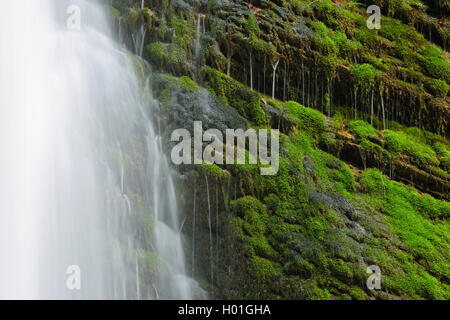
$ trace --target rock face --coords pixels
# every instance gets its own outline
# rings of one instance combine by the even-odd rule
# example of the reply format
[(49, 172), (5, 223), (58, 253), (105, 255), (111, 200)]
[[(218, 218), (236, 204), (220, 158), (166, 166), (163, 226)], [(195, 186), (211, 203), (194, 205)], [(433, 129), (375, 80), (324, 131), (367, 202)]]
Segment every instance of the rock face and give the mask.
[(447, 172), (437, 172), (435, 167), (428, 165), (423, 166), (422, 168), (412, 163), (410, 158), (406, 155), (400, 155), (394, 156), (380, 146), (384, 143), (381, 136), (376, 142), (375, 150), (365, 149), (354, 138), (349, 132), (338, 131), (334, 134), (338, 141), (335, 150), (330, 150), (328, 146), (323, 146), (325, 150), (331, 152), (339, 158), (361, 169), (369, 167), (375, 167), (379, 168), (393, 179), (397, 180), (414, 187), (423, 192), (430, 194), (439, 199), (450, 200), (450, 183)]
[[(365, 9), (345, 0), (337, 4), (331, 1), (172, 1), (144, 0), (145, 9), (140, 9), (141, 1), (112, 1), (116, 24), (126, 44), (137, 53), (136, 41), (141, 35), (144, 45), (142, 56), (152, 67), (151, 86), (161, 105), (160, 126), (167, 153), (171, 150), (170, 134), (176, 127), (192, 131), (194, 121), (202, 121), (204, 129), (269, 128), (280, 130), (280, 169), (275, 176), (260, 176), (259, 165), (179, 165), (177, 190), (186, 220), (183, 225), (187, 262), (192, 274), (212, 298), (241, 299), (336, 299), (449, 298), (449, 192), (450, 148), (446, 137), (449, 117), (448, 98), (448, 27), (439, 25), (440, 14), (448, 11), (448, 4), (423, 1), (375, 1), (382, 9), (382, 30), (367, 30)], [(376, 264), (382, 271), (382, 290), (369, 290), (366, 285), (367, 267)]]

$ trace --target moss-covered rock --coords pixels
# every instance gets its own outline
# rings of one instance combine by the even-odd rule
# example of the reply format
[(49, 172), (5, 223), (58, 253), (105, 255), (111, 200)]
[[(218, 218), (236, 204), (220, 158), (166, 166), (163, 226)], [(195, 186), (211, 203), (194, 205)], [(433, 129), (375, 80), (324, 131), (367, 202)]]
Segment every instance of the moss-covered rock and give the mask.
[[(449, 9), (445, 1), (424, 1), (431, 9), (427, 11), (419, 0), (376, 0), (383, 13), (381, 30), (369, 30), (366, 26), (367, 14), (364, 7), (350, 1), (257, 1), (249, 4), (242, 1), (202, 2), (193, 7), (190, 2), (144, 1), (153, 11), (140, 10), (140, 1), (113, 1), (114, 15), (129, 36), (143, 25), (146, 31), (144, 56), (160, 73), (152, 73), (151, 84), (155, 95), (161, 102), (162, 137), (167, 140), (173, 127), (191, 128), (193, 121), (201, 120), (206, 128), (271, 128), (280, 130), (280, 167), (275, 176), (260, 176), (260, 164), (181, 166), (177, 168), (183, 178), (178, 183), (180, 206), (186, 219), (183, 228), (188, 262), (193, 274), (212, 297), (236, 299), (449, 299), (449, 291), (449, 160), (448, 125), (450, 117), (448, 105), (449, 60), (446, 51), (448, 28), (438, 26), (437, 12)], [(382, 291), (368, 290), (366, 267), (374, 264), (380, 267), (382, 274)], [(143, 251), (140, 256), (150, 282), (155, 259), (145, 236), (141, 237)], [(143, 236), (152, 234), (152, 222), (148, 215), (150, 208), (141, 208), (137, 221)], [(267, 98), (274, 88), (274, 99)]]

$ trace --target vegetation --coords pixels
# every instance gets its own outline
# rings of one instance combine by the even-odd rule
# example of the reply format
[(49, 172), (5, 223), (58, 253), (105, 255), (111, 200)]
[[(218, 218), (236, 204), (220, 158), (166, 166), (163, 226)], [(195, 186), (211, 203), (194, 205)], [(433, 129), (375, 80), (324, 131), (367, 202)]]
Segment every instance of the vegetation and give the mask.
[(436, 154), (433, 149), (429, 146), (416, 141), (409, 135), (402, 132), (397, 132), (389, 130), (385, 130), (385, 137), (387, 149), (394, 153), (402, 153), (406, 154), (411, 157), (411, 160), (415, 163), (419, 165), (439, 165), (439, 161), (436, 156)]
[[(249, 4), (239, 0), (220, 4), (212, 0), (207, 9), (205, 33), (197, 34), (198, 13), (188, 5), (182, 9), (172, 4), (164, 8), (156, 8), (146, 41), (146, 59), (161, 72), (151, 80), (157, 98), (163, 101), (163, 112), (186, 115), (186, 96), (194, 99), (202, 86), (209, 90), (211, 104), (223, 106), (224, 112), (238, 111), (235, 116), (253, 128), (281, 129), (279, 172), (273, 176), (261, 176), (258, 165), (221, 165), (211, 164), (176, 168), (190, 178), (180, 198), (187, 199), (185, 236), (191, 241), (194, 203), (192, 189), (199, 195), (195, 200), (199, 236), (194, 240), (198, 262), (192, 261), (194, 274), (215, 298), (248, 299), (449, 299), (449, 187), (450, 160), (448, 96), (450, 67), (447, 51), (448, 27), (439, 25), (437, 12), (449, 9), (448, 1), (386, 0), (374, 1), (382, 9), (381, 30), (368, 30), (366, 8), (356, 1), (288, 1), (265, 1)], [(367, 265), (378, 265), (382, 272), (382, 291), (369, 290), (366, 286)], [(122, 17), (136, 22), (142, 13), (128, 9), (138, 2), (130, 0), (128, 8), (114, 4)], [(195, 115), (209, 117), (220, 126), (233, 127), (224, 115)], [(273, 63), (280, 63), (275, 72), (275, 99), (267, 98), (272, 92)], [(195, 57), (196, 38), (200, 40), (202, 49), (199, 57)], [(250, 90), (250, 58), (252, 62), (253, 86)], [(219, 249), (215, 257), (209, 252), (213, 245)], [(217, 210), (217, 218), (211, 219), (211, 211)]]

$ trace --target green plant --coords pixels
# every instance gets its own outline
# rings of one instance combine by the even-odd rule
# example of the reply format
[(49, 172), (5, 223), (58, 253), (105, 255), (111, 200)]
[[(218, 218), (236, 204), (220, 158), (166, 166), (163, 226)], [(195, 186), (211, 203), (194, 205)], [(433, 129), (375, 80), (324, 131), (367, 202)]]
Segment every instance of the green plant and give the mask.
[(152, 42), (154, 43), (150, 43), (147, 47), (147, 50), (150, 51), (151, 59), (161, 66), (163, 66), (164, 61), (168, 58), (167, 57), (164, 44), (160, 42)]
[(447, 145), (440, 142), (436, 142), (433, 146), (433, 148), (436, 152), (438, 154), (440, 163), (443, 168), (448, 172), (450, 172), (450, 149)]
[(358, 64), (352, 66), (351, 71), (354, 83), (357, 88), (360, 88), (364, 90), (362, 91), (367, 91), (375, 85), (376, 75), (376, 70), (372, 65), (368, 64)]
[(396, 131), (389, 130), (385, 130), (384, 135), (387, 149), (394, 153), (403, 153), (409, 156), (412, 162), (416, 164), (421, 166), (432, 165), (436, 166), (439, 165), (439, 161), (436, 156), (436, 154), (433, 149), (429, 146), (420, 142), (414, 141), (413, 137), (405, 133)]
[(315, 136), (316, 136), (325, 130), (326, 127), (324, 115), (317, 110), (305, 107), (294, 101), (289, 101), (285, 103), (285, 106), (288, 114), (294, 117), (297, 121), (299, 125), (300, 130), (303, 130)]
[(186, 76), (181, 76), (183, 77), (179, 78), (179, 84), (181, 88), (193, 93), (197, 91), (199, 88), (198, 84), (193, 81), (190, 77)]
[(354, 121), (351, 121), (348, 126), (350, 132), (357, 135), (359, 139), (364, 139), (376, 137), (376, 132), (374, 128), (368, 123), (362, 120), (358, 120)]
[(443, 80), (448, 82), (450, 79), (450, 64), (443, 56), (442, 50), (435, 46), (422, 46), (418, 51), (419, 56), (422, 64), (425, 68), (427, 72), (431, 77)]
[(434, 79), (430, 79), (425, 82), (425, 85), (428, 90), (429, 91), (436, 96), (441, 98), (445, 98), (447, 95), (449, 90), (449, 86), (444, 80)]

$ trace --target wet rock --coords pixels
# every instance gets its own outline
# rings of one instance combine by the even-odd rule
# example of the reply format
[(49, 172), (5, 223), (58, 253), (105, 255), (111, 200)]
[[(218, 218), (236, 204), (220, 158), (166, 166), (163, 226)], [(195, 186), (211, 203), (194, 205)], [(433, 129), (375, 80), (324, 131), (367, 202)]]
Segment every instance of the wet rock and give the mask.
[(283, 112), (275, 108), (264, 106), (262, 107), (264, 111), (270, 118), (271, 127), (279, 129), (280, 131), (281, 132), (288, 135), (296, 125), (296, 121), (292, 118), (287, 115)]
[(305, 173), (315, 178), (316, 181), (317, 179), (317, 170), (314, 165), (313, 162), (312, 158), (308, 155), (305, 155), (303, 161), (303, 167), (305, 171)]

